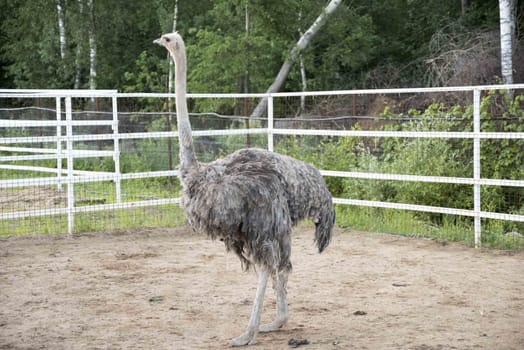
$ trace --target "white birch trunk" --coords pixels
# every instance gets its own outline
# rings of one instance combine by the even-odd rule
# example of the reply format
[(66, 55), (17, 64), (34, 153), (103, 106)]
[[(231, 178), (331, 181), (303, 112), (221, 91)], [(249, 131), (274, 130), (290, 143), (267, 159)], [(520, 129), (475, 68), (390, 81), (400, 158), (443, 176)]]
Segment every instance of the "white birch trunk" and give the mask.
[(89, 53), (90, 63), (89, 86), (90, 89), (96, 89), (96, 79), (97, 75), (96, 66), (97, 53), (96, 40), (95, 24), (94, 17), (94, 7), (93, 0), (88, 0), (87, 4), (89, 13), (89, 27), (88, 31), (89, 41)]
[[(306, 48), (322, 26), (327, 20), (331, 14), (335, 11), (342, 1), (343, 0), (331, 0), (308, 30), (302, 35), (291, 51), (288, 59), (283, 64), (272, 85), (268, 88), (267, 93), (273, 93), (279, 91), (284, 82), (285, 81), (293, 63), (297, 58), (300, 52)], [(251, 115), (251, 117), (260, 117), (267, 108), (267, 98), (263, 98), (259, 103)]]
[[(304, 61), (302, 55), (300, 55), (299, 60), (300, 72), (301, 78), (302, 90), (303, 92), (307, 91), (307, 79)], [(305, 104), (305, 100), (306, 100), (305, 96), (301, 96), (300, 99), (300, 113), (304, 113), (306, 105)], [(303, 34), (302, 29), (299, 27), (298, 31), (300, 36), (304, 35)], [(299, 12), (299, 24), (303, 13)]]
[(66, 51), (66, 34), (64, 16), (64, 12), (62, 4), (62, 0), (57, 0), (57, 12), (59, 31), (60, 52), (61, 58), (63, 61), (65, 59)]
[[(301, 55), (300, 57), (300, 62), (299, 60), (302, 85), (302, 92), (307, 91), (307, 79), (304, 61)], [(300, 107), (301, 113), (305, 111), (306, 105), (305, 100), (306, 100), (305, 96), (301, 96)]]
[(513, 84), (513, 69), (512, 65), (513, 43), (514, 27), (515, 25), (513, 11), (514, 0), (499, 0), (500, 24), (500, 35), (501, 57), (501, 73), (504, 84)]
[(84, 24), (85, 23), (82, 19), (84, 18), (84, 9), (83, 0), (78, 0), (79, 12), (79, 18), (81, 19), (78, 24), (77, 33), (78, 31), (77, 38), (77, 42), (75, 62), (75, 76), (74, 89), (79, 89), (81, 84), (82, 59), (83, 51), (83, 47), (81, 37), (85, 27)]
[[(168, 52), (167, 57), (169, 62), (168, 79), (168, 93), (172, 93), (174, 89), (174, 61), (170, 58), (170, 54)], [(171, 97), (168, 97), (167, 102), (168, 116), (166, 122), (166, 131), (172, 131), (172, 119), (171, 115), (172, 107), (172, 101)], [(173, 168), (172, 143), (172, 138), (167, 138), (168, 166), (171, 171)], [(172, 28), (172, 32), (175, 32), (177, 27), (178, 9), (178, 0), (175, 0), (174, 4), (173, 19)]]
[(246, 62), (245, 63), (245, 68), (243, 86), (243, 92), (245, 93), (249, 93), (249, 51), (248, 53), (249, 47), (249, 32), (250, 24), (249, 11), (248, 6), (249, 2), (246, 2), (245, 11), (245, 40), (244, 42)]
[[(173, 61), (170, 59), (170, 55), (168, 53), (167, 58), (169, 62), (168, 83), (168, 93), (174, 92), (173, 91), (173, 84), (174, 78), (173, 80), (174, 72), (173, 65), (174, 65)], [(177, 26), (178, 6), (178, 0), (175, 0), (173, 20), (172, 29), (173, 32), (176, 31)]]

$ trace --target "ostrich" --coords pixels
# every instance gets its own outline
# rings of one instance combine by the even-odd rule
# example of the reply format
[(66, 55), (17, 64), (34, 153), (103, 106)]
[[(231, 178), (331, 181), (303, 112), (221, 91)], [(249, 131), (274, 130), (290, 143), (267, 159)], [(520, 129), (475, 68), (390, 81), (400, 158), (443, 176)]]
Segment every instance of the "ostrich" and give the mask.
[[(246, 331), (238, 337), (231, 340), (230, 346), (241, 346), (255, 343), (258, 332), (277, 331), (288, 321), (288, 307), (286, 299), (288, 275), (292, 266), (290, 260), (292, 227), (303, 219), (310, 218), (316, 224), (315, 241), (320, 253), (330, 244), (335, 217), (331, 196), (319, 171), (310, 165), (298, 160), (261, 149), (249, 148), (237, 151), (224, 158), (206, 164), (198, 162), (195, 155), (186, 99), (186, 54), (184, 41), (177, 32), (164, 35), (154, 41), (168, 50), (175, 64), (176, 112), (180, 146), (180, 155), (179, 175), (182, 186), (182, 203), (189, 223), (195, 231), (205, 233), (213, 239), (219, 239), (224, 242), (227, 251), (233, 251), (239, 258), (245, 271), (253, 264), (258, 275), (258, 285), (250, 319)], [(277, 307), (276, 319), (268, 324), (260, 325), (261, 313), (267, 282), (271, 276), (276, 295)]]

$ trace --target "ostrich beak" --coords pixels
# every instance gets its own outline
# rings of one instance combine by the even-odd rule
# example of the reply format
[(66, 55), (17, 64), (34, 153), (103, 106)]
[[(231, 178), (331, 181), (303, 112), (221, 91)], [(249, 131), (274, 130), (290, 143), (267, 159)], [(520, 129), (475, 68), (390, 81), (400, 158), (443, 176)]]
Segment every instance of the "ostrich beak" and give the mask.
[(159, 38), (153, 41), (153, 43), (160, 45), (164, 46), (163, 45), (163, 42), (162, 37)]

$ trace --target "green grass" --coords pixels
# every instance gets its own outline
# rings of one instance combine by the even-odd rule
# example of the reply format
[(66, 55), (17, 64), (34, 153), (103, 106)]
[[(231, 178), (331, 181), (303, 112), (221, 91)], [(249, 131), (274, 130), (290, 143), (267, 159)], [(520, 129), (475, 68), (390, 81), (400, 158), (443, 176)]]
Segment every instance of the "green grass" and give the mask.
[(467, 222), (463, 221), (454, 222), (450, 219), (444, 218), (442, 224), (438, 225), (430, 223), (422, 218), (419, 213), (411, 211), (391, 209), (364, 207), (348, 206), (337, 205), (337, 224), (342, 227), (348, 227), (356, 230), (387, 233), (415, 237), (419, 237), (430, 238), (447, 241), (461, 241), (472, 245), (474, 241), (474, 235), (473, 230)]
[[(474, 246), (474, 233), (472, 219), (444, 214), (438, 224), (428, 219), (427, 214), (411, 211), (353, 206), (336, 205), (337, 217), (337, 225), (363, 231), (381, 232), (416, 237), (432, 238), (443, 241), (464, 242), (470, 246)], [(109, 210), (74, 214), (74, 233), (148, 227), (175, 227), (185, 224), (185, 216), (182, 209), (177, 205), (162, 205), (160, 206)], [(127, 180), (122, 182), (122, 202), (179, 197), (180, 187), (177, 179), (158, 178), (160, 179), (145, 179)], [(34, 234), (60, 234), (67, 233), (67, 214), (7, 220), (3, 220), (0, 226), (0, 237)], [(524, 250), (524, 238), (508, 235), (508, 223), (500, 220), (484, 220), (482, 224), (482, 246), (488, 248)], [(75, 185), (75, 206), (80, 207), (87, 205), (116, 203), (115, 183), (108, 181), (78, 184)], [(56, 207), (66, 207), (65, 195), (67, 187), (63, 191), (53, 190), (61, 199)], [(521, 228), (517, 222), (512, 230), (521, 232)], [(22, 189), (15, 189), (10, 193), (22, 192)]]
[(416, 218), (412, 212), (400, 210), (365, 207), (350, 206), (340, 205), (336, 205), (337, 215), (337, 224), (341, 227), (349, 227), (356, 230), (391, 233), (404, 235), (423, 236), (427, 236), (429, 227), (426, 223)]
[(51, 215), (53, 216), (30, 217), (26, 218), (3, 220), (1, 221), (0, 230), (0, 237), (21, 236), (33, 234), (44, 234), (67, 233), (67, 217), (64, 215)]
[(108, 211), (85, 213), (80, 213), (75, 215), (75, 232), (99, 231), (103, 231), (119, 229), (129, 229), (147, 227), (176, 227), (185, 224), (185, 216), (182, 209), (177, 205), (163, 205), (161, 206), (136, 208), (128, 209), (120, 209)]
[[(380, 232), (410, 236), (431, 238), (439, 240), (464, 242), (470, 246), (474, 246), (474, 233), (472, 218), (448, 215), (426, 214), (412, 211), (337, 205), (337, 225), (363, 231)], [(177, 205), (165, 205), (161, 206), (101, 211), (75, 214), (74, 233), (93, 231), (101, 231), (147, 227), (172, 227), (182, 225), (185, 221), (183, 210)], [(180, 184), (177, 178), (164, 177), (127, 180), (121, 182), (122, 202), (127, 202), (180, 197)], [(412, 186), (395, 191), (390, 182), (378, 182), (374, 180), (357, 180), (328, 178), (327, 181), (332, 191), (339, 191), (338, 196), (346, 197), (347, 193), (358, 194), (357, 198), (394, 201), (399, 198), (381, 198), (385, 194), (392, 195), (411, 191), (417, 195), (421, 193)], [(60, 234), (67, 233), (67, 215), (52, 215), (43, 217), (34, 217), (11, 220), (0, 221), (0, 237), (33, 234)], [(482, 220), (482, 246), (488, 248), (524, 250), (524, 238), (506, 234), (511, 231), (524, 233), (524, 224), (520, 223), (496, 220)], [(75, 206), (79, 207), (100, 204), (117, 203), (115, 182), (110, 181), (74, 184)], [(3, 212), (48, 208), (49, 203), (35, 203), (30, 198), (39, 188), (18, 188), (1, 190), (8, 194), (0, 199), (8, 198), (11, 203), (0, 207)], [(348, 157), (344, 147), (353, 149), (355, 145), (345, 145), (342, 139), (341, 144), (328, 143), (323, 146), (328, 147), (326, 164), (319, 164), (322, 168), (352, 169), (352, 158)], [(63, 185), (63, 192), (59, 192), (54, 186), (47, 186), (51, 191), (43, 197), (42, 201), (51, 196), (55, 199), (52, 207), (63, 208), (67, 206), (67, 185)], [(5, 170), (0, 170), (0, 179), (10, 179), (44, 176), (51, 175), (41, 173)], [(298, 138), (288, 141), (294, 148), (290, 155), (303, 150)], [(364, 162), (365, 157), (360, 157), (360, 166), (373, 165), (368, 171), (376, 171), (374, 162)], [(17, 201), (18, 196), (25, 196), (23, 201)], [(231, 136), (228, 142), (239, 141)], [(319, 147), (319, 142), (312, 142), (314, 147)], [(404, 201), (411, 204), (413, 199), (408, 198)], [(458, 188), (452, 192), (460, 192)]]
[[(185, 224), (185, 216), (182, 209), (177, 205), (164, 205), (160, 206), (135, 208), (129, 209), (121, 209), (106, 211), (100, 211), (74, 214), (74, 233), (97, 231), (107, 231), (119, 229), (128, 229), (148, 227), (176, 227)], [(35, 217), (2, 221), (0, 228), (0, 237), (19, 236), (34, 234), (62, 234), (67, 233), (68, 227), (67, 215), (52, 215), (50, 216)]]
[(515, 236), (510, 233), (512, 232), (523, 232), (521, 222), (519, 227), (518, 223), (514, 223), (513, 227), (507, 227), (507, 222), (500, 220), (483, 220), (482, 225), (482, 247), (489, 248), (493, 248), (509, 250), (524, 250), (524, 238), (521, 236)]
[[(337, 226), (346, 227), (356, 230), (388, 233), (416, 237), (421, 237), (450, 242), (463, 242), (470, 246), (474, 246), (474, 229), (472, 219), (450, 215), (443, 215), (440, 224), (435, 224), (423, 219), (421, 214), (411, 211), (351, 206), (336, 205), (337, 217)], [(519, 251), (524, 249), (524, 238), (508, 234), (508, 222), (499, 220), (483, 220), (482, 225), (481, 247), (488, 248)], [(514, 232), (522, 232), (522, 227), (517, 227)]]
[[(146, 178), (142, 179), (122, 180), (121, 187), (122, 202), (130, 202), (157, 199), (175, 198), (180, 196), (180, 187), (178, 179), (164, 178)], [(110, 181), (98, 182), (80, 183), (74, 185), (76, 206), (96, 204), (103, 204), (116, 203), (116, 186), (114, 182)]]
[[(177, 205), (159, 205), (161, 206), (109, 210), (80, 213), (74, 214), (74, 233), (93, 231), (147, 227), (172, 227), (182, 225), (185, 221), (183, 210)], [(10, 203), (14, 203), (15, 207), (6, 206), (3, 210), (7, 212), (49, 208), (67, 208), (67, 185), (64, 185), (62, 191), (57, 190), (54, 186), (9, 189), (4, 192), (8, 196), (4, 196)], [(122, 202), (128, 202), (179, 197), (180, 187), (177, 179), (155, 178), (157, 179), (138, 179), (121, 181)], [(34, 234), (54, 234), (68, 233), (68, 220), (66, 214), (54, 215), (7, 220), (2, 220), (0, 227), (0, 237)], [(75, 197), (75, 207), (116, 203), (116, 185), (110, 181), (81, 183), (74, 185)], [(25, 209), (23, 205), (31, 200), (30, 196), (37, 194), (40, 190), (45, 190), (45, 195), (36, 196)], [(39, 204), (38, 200), (43, 200)]]

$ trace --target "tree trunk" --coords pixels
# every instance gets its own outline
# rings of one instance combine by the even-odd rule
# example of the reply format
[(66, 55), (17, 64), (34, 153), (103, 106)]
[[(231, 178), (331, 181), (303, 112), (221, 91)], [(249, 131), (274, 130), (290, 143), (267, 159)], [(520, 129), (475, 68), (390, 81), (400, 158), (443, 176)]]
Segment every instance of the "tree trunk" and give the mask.
[(246, 2), (245, 11), (245, 33), (244, 48), (245, 62), (243, 82), (243, 87), (242, 92), (245, 93), (249, 93), (249, 67), (250, 69), (249, 62), (249, 35), (250, 21), (249, 17), (248, 4), (250, 2)]
[[(302, 87), (302, 92), (307, 91), (307, 79), (305, 66), (304, 61), (302, 55), (300, 55), (299, 60), (300, 71)], [(300, 99), (300, 107), (299, 114), (303, 113), (305, 111), (306, 105), (306, 100), (305, 96), (301, 96)], [(298, 30), (300, 36), (304, 35), (303, 34), (301, 27)], [(301, 22), (300, 20), (302, 15), (300, 11), (299, 13), (299, 23)]]
[[(277, 76), (272, 84), (266, 92), (271, 93), (278, 92), (285, 81), (292, 65), (301, 51), (305, 49), (310, 43), (319, 30), (327, 20), (329, 16), (333, 13), (343, 0), (331, 0), (308, 30), (302, 35), (291, 51), (289, 58), (285, 60)], [(251, 115), (251, 117), (260, 117), (267, 108), (267, 98), (263, 98), (259, 103)]]
[[(174, 73), (173, 66), (174, 64), (170, 57), (169, 53), (168, 52), (167, 57), (167, 58), (169, 62), (168, 85), (168, 93), (174, 92), (173, 91), (173, 79)], [(172, 32), (176, 31), (177, 26), (178, 8), (178, 0), (175, 0), (174, 7), (173, 17)]]
[[(304, 61), (301, 55), (299, 59), (301, 77), (302, 85), (302, 92), (307, 91), (307, 79)], [(304, 112), (306, 108), (306, 100), (305, 96), (301, 96), (300, 107), (300, 113)]]
[(499, 0), (500, 24), (500, 35), (501, 57), (501, 73), (504, 84), (513, 84), (513, 68), (512, 64), (513, 44), (513, 38), (515, 29), (514, 0)]
[(84, 11), (83, 0), (78, 0), (78, 9), (80, 21), (78, 21), (77, 26), (77, 31), (76, 38), (77, 44), (75, 58), (75, 74), (74, 89), (79, 89), (81, 85), (82, 77), (81, 78), (82, 72), (82, 65), (83, 47), (81, 39), (83, 35), (85, 26), (85, 21), (81, 20), (84, 18)]
[(89, 38), (90, 75), (89, 76), (89, 88), (94, 90), (96, 87), (96, 75), (97, 77), (96, 65), (97, 51), (96, 42), (95, 21), (93, 0), (88, 0), (89, 22), (88, 34)]
[(66, 51), (66, 34), (64, 16), (64, 11), (62, 3), (62, 0), (57, 0), (57, 12), (59, 31), (60, 53), (62, 61), (65, 59)]
[[(174, 71), (174, 64), (168, 52), (167, 57), (169, 62), (168, 81), (168, 93), (173, 93)], [(172, 118), (171, 114), (172, 110), (172, 104), (171, 97), (168, 97), (167, 102), (168, 113), (166, 121), (166, 131), (172, 131)], [(168, 158), (168, 170), (174, 170), (173, 162), (172, 139), (171, 137), (167, 138)], [(173, 15), (172, 32), (176, 31), (177, 26), (178, 8), (178, 0), (175, 0), (174, 7)]]
[[(245, 62), (243, 82), (243, 92), (247, 94), (249, 91), (249, 73), (250, 69), (249, 56), (249, 37), (250, 21), (249, 10), (248, 6), (249, 2), (248, 0), (245, 5), (245, 37), (244, 46)], [(244, 115), (248, 117), (249, 100), (246, 98), (243, 99)], [(246, 135), (246, 147), (251, 147), (251, 140), (250, 135), (248, 132)], [(249, 119), (246, 119), (246, 128), (248, 129), (250, 128)]]

